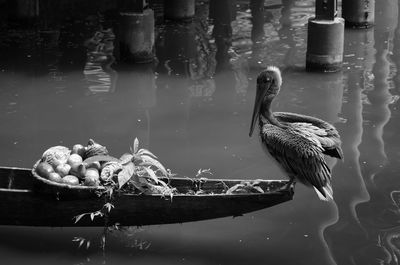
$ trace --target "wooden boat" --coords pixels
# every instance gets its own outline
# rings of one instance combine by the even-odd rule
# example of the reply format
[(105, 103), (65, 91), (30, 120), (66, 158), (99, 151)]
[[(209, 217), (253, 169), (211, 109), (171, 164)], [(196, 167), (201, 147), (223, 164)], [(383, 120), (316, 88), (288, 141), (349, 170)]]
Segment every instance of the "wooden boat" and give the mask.
[[(292, 199), (294, 191), (294, 185), (285, 180), (260, 180), (259, 186), (265, 192), (259, 193), (227, 194), (222, 192), (222, 190), (240, 183), (242, 180), (210, 179), (170, 178), (169, 183), (178, 190), (180, 194), (169, 197), (158, 195), (117, 194), (112, 202), (115, 207), (104, 217), (95, 217), (92, 221), (89, 214), (82, 217), (76, 224), (74, 217), (86, 213), (95, 212), (104, 206), (105, 198), (96, 196), (88, 198), (72, 197), (59, 198), (53, 194), (40, 193), (34, 190), (34, 183), (31, 169), (6, 167), (0, 167), (0, 208), (2, 212), (0, 216), (0, 225), (43, 226), (61, 227), (76, 226), (100, 226), (118, 224), (125, 226), (137, 226), (158, 224), (179, 223), (217, 218), (231, 216), (238, 216), (282, 203)], [(203, 194), (190, 195), (190, 191), (196, 191), (199, 187), (200, 183)]]

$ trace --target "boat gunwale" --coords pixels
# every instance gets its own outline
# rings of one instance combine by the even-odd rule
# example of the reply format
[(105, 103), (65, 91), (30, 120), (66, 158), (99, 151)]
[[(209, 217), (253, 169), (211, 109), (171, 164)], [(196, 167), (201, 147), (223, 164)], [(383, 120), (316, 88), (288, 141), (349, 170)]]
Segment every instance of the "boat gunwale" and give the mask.
[(22, 170), (31, 171), (32, 169), (33, 168), (18, 167), (5, 166), (1, 166), (0, 169), (3, 169), (16, 170), (14, 169), (18, 170)]
[(7, 192), (18, 193), (16, 192), (23, 193), (36, 193), (32, 190), (30, 189), (14, 189), (4, 188), (0, 188), (0, 192)]
[[(172, 196), (160, 194), (139, 194), (125, 193), (121, 192), (116, 196), (123, 196), (146, 197), (158, 197), (166, 199), (166, 200), (171, 199), (173, 202), (173, 198), (180, 197), (178, 198), (189, 197), (231, 197), (229, 198), (248, 196), (254, 196), (277, 195), (282, 195), (282, 193), (288, 192), (292, 193), (292, 186), (289, 188), (275, 191), (260, 193), (240, 193), (236, 194), (216, 193), (191, 194), (173, 194)], [(10, 189), (0, 188), (0, 192), (19, 193), (25, 193), (40, 194), (33, 190), (25, 189)]]
[[(214, 193), (192, 194), (186, 194), (182, 193), (178, 194), (174, 194), (171, 196), (167, 194), (137, 194), (122, 192), (116, 192), (117, 197), (124, 196), (147, 197), (156, 197), (168, 199), (170, 198), (172, 202), (172, 200), (177, 197), (181, 198), (186, 197), (231, 197), (229, 198), (248, 196), (254, 196), (277, 195), (281, 195), (288, 192), (292, 195), (294, 190), (294, 185), (290, 184), (287, 188), (283, 188), (271, 191), (266, 191), (262, 193), (258, 192), (257, 193), (253, 192), (245, 193), (230, 194), (222, 193)], [(42, 194), (37, 192), (32, 189), (18, 189), (0, 188), (0, 192), (9, 193), (23, 193)], [(233, 181), (238, 181), (237, 179)]]
[[(228, 183), (233, 182), (237, 183), (253, 181), (258, 181), (267, 185), (274, 183), (281, 183), (286, 185), (270, 191), (265, 191), (262, 193), (258, 192), (240, 193), (231, 194), (221, 193), (216, 193), (188, 194), (182, 193), (174, 194), (171, 196), (167, 194), (136, 194), (116, 191), (119, 196), (132, 196), (139, 197), (141, 196), (158, 197), (167, 199), (171, 197), (171, 201), (175, 197), (181, 197), (179, 198), (188, 197), (233, 197), (252, 196), (275, 195), (273, 194), (279, 195), (283, 193), (289, 192), (292, 196), (294, 192), (294, 183), (290, 183), (290, 180), (276, 179), (254, 179), (250, 180), (246, 179), (225, 179), (217, 178), (219, 179), (207, 178), (205, 179), (185, 177), (172, 177), (170, 178), (164, 178), (170, 181), (192, 182), (201, 181), (209, 182), (207, 184), (222, 183)], [(76, 186), (65, 184), (56, 183), (38, 176), (48, 184), (57, 186), (60, 185), (65, 188), (67, 187), (72, 190), (89, 190), (81, 188), (89, 188), (85, 186)], [(0, 192), (21, 193), (37, 193), (33, 188), (31, 189), (0, 188)], [(28, 172), (32, 174), (33, 170), (29, 168), (9, 167), (4, 167), (3, 165), (2, 169), (9, 170), (20, 170)], [(89, 187), (92, 192), (104, 190), (104, 187)]]

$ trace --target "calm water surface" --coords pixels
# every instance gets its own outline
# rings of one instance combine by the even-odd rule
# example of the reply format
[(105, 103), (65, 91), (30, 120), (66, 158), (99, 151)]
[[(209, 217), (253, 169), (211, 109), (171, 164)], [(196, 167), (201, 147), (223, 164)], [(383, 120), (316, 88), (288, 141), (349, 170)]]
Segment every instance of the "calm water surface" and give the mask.
[[(341, 264), (399, 264), (400, 246), (400, 165), (400, 116), (398, 99), (400, 87), (400, 35), (397, 0), (376, 1), (376, 26), (367, 30), (346, 30), (343, 72), (331, 74), (305, 73), (306, 24), (314, 9), (314, 1), (266, 1), (266, 10), (261, 13), (257, 7), (265, 1), (239, 1), (234, 5), (226, 3), (209, 8), (207, 3), (198, 3), (194, 22), (158, 24), (156, 32), (156, 46), (157, 64), (131, 65), (112, 61), (112, 27), (101, 40), (101, 45), (92, 45), (86, 40), (93, 39), (99, 27), (94, 16), (63, 22), (59, 29), (60, 34), (47, 36), (46, 41), (38, 37), (38, 32), (5, 28), (0, 43), (0, 161), (3, 166), (31, 167), (47, 147), (61, 144), (68, 146), (93, 138), (107, 146), (112, 154), (118, 155), (128, 151), (134, 137), (138, 137), (142, 146), (152, 150), (167, 167), (180, 174), (194, 175), (198, 169), (210, 168), (216, 178), (277, 179), (285, 177), (273, 162), (267, 159), (256, 137), (249, 138), (248, 134), (255, 91), (255, 79), (260, 70), (271, 63), (282, 68), (284, 81), (283, 88), (274, 105), (274, 110), (296, 112), (320, 117), (336, 125), (342, 137), (345, 161), (332, 161), (335, 203), (320, 202), (313, 191), (298, 185), (293, 201), (237, 218), (227, 218), (191, 223), (133, 228), (109, 234), (104, 253), (99, 246), (102, 229), (61, 228), (0, 227), (0, 244), (1, 264), (173, 264)], [(87, 251), (71, 241), (77, 235), (91, 240), (91, 246)]]

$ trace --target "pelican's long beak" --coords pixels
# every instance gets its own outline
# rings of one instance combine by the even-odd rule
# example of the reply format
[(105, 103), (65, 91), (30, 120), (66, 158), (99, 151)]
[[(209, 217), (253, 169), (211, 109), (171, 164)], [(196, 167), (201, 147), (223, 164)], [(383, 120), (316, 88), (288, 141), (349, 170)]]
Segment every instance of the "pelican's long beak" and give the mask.
[(261, 107), (265, 97), (268, 90), (268, 89), (265, 88), (260, 86), (261, 85), (257, 85), (257, 89), (256, 94), (254, 107), (252, 117), (249, 135), (251, 137), (253, 133), (256, 122), (257, 121), (260, 114)]

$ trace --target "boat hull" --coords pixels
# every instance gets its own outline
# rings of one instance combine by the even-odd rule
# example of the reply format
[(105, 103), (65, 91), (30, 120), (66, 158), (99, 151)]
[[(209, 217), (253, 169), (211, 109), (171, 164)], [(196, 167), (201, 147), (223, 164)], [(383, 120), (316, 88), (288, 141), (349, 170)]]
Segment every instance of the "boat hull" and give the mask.
[[(98, 216), (91, 219), (90, 214), (85, 215), (76, 223), (74, 217), (102, 209), (106, 202), (104, 197), (83, 198), (63, 200), (49, 194), (40, 194), (29, 188), (32, 184), (30, 180), (31, 176), (30, 169), (6, 168), (0, 168), (0, 208), (2, 212), (0, 216), (0, 225), (43, 226), (59, 227), (80, 226), (110, 226), (116, 224), (124, 226), (136, 226), (190, 222), (230, 216), (239, 216), (246, 213), (266, 208), (291, 200), (293, 196), (293, 185), (286, 181), (261, 181), (265, 188), (270, 190), (263, 193), (239, 194), (211, 194), (193, 195), (181, 194), (168, 197), (157, 195), (116, 194), (111, 202), (115, 206), (104, 217)], [(208, 180), (203, 186), (205, 190), (222, 183), (226, 185), (233, 185), (241, 180)], [(181, 187), (191, 184), (193, 180), (181, 178), (171, 179), (171, 185), (175, 184)]]

